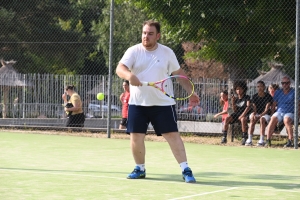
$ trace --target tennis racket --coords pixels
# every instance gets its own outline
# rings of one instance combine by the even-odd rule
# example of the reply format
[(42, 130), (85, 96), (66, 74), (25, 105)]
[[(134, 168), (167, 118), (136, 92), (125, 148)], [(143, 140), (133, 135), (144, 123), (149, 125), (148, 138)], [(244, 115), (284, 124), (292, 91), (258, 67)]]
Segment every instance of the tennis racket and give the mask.
[(151, 86), (159, 90), (169, 97), (176, 100), (184, 100), (190, 98), (194, 92), (194, 84), (188, 77), (180, 75), (172, 75), (174, 76), (169, 76), (168, 78), (155, 82), (147, 82), (141, 81), (142, 85), (145, 86)]

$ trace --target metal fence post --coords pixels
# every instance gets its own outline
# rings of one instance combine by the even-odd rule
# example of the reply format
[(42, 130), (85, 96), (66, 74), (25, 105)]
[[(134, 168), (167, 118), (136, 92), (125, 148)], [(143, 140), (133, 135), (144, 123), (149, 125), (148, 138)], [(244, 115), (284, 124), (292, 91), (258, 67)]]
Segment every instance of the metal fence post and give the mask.
[(299, 0), (296, 0), (296, 36), (295, 55), (295, 95), (294, 114), (295, 112), (294, 119), (294, 148), (297, 149), (298, 149), (298, 118), (299, 120), (298, 114), (299, 94)]
[(114, 0), (111, 0), (110, 13), (110, 33), (109, 52), (109, 66), (108, 89), (108, 109), (107, 128), (107, 137), (110, 138), (111, 132), (111, 101), (112, 95), (111, 97), (112, 85), (112, 72), (113, 54), (113, 37), (114, 19)]

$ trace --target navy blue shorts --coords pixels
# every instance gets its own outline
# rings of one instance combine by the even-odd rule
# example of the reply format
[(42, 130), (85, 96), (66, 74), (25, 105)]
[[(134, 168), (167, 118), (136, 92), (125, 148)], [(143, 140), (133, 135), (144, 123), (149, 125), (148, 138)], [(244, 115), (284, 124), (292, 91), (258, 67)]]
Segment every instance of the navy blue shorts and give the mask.
[(157, 135), (160, 136), (165, 133), (174, 132), (178, 132), (177, 121), (177, 116), (176, 114), (175, 105), (165, 106), (145, 106), (129, 105), (128, 115), (127, 128), (127, 133), (146, 133), (148, 128), (150, 121)]

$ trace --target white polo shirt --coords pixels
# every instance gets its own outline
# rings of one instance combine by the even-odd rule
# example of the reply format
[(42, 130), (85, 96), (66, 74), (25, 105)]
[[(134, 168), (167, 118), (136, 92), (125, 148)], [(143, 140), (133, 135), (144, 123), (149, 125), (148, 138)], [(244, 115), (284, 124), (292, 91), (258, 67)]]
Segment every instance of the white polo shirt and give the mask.
[[(126, 65), (133, 74), (141, 81), (151, 82), (155, 82), (161, 80), (170, 76), (172, 72), (177, 71), (180, 67), (177, 59), (173, 51), (168, 47), (158, 43), (157, 49), (150, 51), (146, 50), (141, 43), (128, 48), (119, 63)], [(134, 105), (148, 106), (152, 106), (156, 105), (158, 106), (171, 105), (175, 105), (175, 100), (172, 99), (163, 94), (162, 92), (155, 88), (147, 86), (138, 86), (140, 87), (130, 85), (130, 97), (129, 104)]]

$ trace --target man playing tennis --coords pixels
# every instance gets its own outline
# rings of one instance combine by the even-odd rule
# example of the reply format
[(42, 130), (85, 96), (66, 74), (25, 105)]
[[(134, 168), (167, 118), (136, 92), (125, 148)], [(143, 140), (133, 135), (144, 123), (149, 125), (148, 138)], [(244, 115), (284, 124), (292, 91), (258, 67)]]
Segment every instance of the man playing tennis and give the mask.
[[(182, 175), (185, 182), (190, 183), (196, 182), (191, 170), (188, 165), (185, 147), (178, 131), (177, 123), (177, 119), (174, 100), (168, 97), (158, 90), (152, 87), (142, 87), (141, 81), (147, 81), (152, 82), (164, 79), (171, 75), (186, 75), (181, 68), (174, 53), (170, 48), (158, 43), (160, 36), (160, 23), (151, 20), (143, 22), (142, 39), (142, 43), (130, 47), (125, 53), (119, 63), (116, 70), (117, 75), (122, 79), (129, 80), (130, 84), (130, 94), (128, 118), (127, 131), (130, 135), (131, 141), (131, 149), (136, 165), (133, 171), (126, 178), (131, 179), (146, 178), (145, 163), (145, 145), (144, 141), (149, 122), (153, 125), (155, 131), (158, 136), (162, 135), (168, 143), (174, 156), (182, 169)], [(197, 94), (193, 93), (189, 100), (191, 104), (198, 105), (200, 101)], [(188, 81), (182, 83), (184, 88), (188, 88)]]

